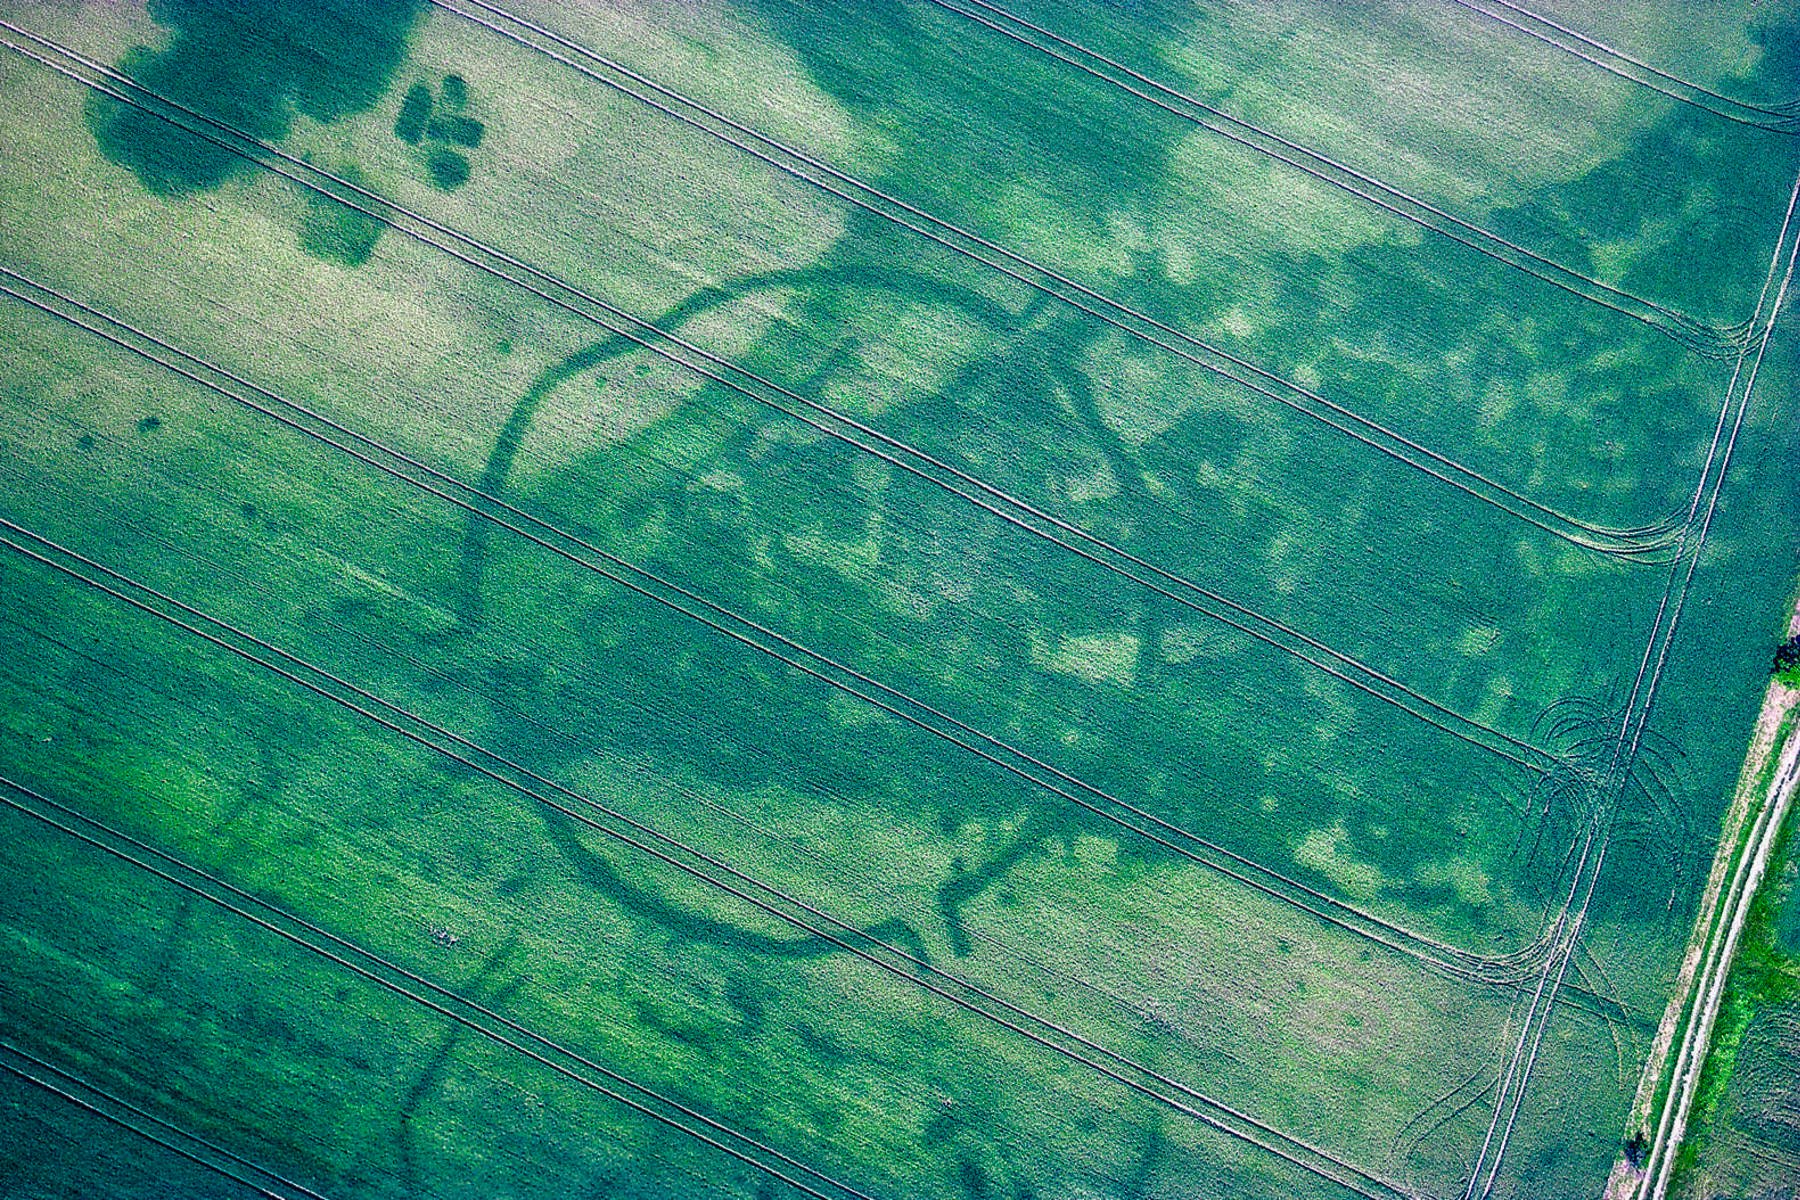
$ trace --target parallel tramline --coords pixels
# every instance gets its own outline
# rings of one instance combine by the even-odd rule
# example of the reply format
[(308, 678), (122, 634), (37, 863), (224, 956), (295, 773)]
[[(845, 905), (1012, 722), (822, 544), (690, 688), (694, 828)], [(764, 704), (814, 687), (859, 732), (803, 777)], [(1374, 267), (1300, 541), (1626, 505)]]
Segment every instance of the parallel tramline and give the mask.
[[(1263, 894), (1286, 903), (1331, 926), (1413, 958), (1452, 977), (1499, 987), (1520, 988), (1551, 949), (1548, 933), (1512, 952), (1479, 954), (1429, 938), (1311, 888), (1252, 859), (1226, 851), (1184, 830), (1181, 836), (1226, 860), (1224, 867), (1209, 860), (1189, 858)], [(316, 620), (391, 660), (401, 661), (545, 734), (572, 752), (592, 755), (591, 739), (498, 696), (408, 652), (326, 616)], [(188, 559), (214, 578), (233, 580), (234, 589), (276, 600), (270, 584), (166, 539), (155, 531), (119, 517), (114, 523), (143, 542)], [(1142, 1019), (1149, 1016), (1143, 1008), (1101, 984), (1063, 971), (991, 933), (976, 930), (974, 936), (1035, 970), (1061, 977)], [(770, 840), (781, 840), (734, 810), (705, 797), (680, 781), (648, 773), (642, 766), (617, 758), (608, 760), (609, 770), (637, 775), (700, 804)], [(1628, 1015), (1617, 1001), (1592, 988), (1572, 989), (1582, 1008), (1609, 1020)], [(837, 863), (803, 847), (793, 847), (827, 870), (837, 871)], [(646, 717), (659, 715), (629, 699), (620, 703)], [(821, 793), (837, 803), (848, 804), (848, 797), (831, 787)], [(892, 888), (877, 884), (879, 894), (898, 899)], [(558, 667), (559, 672), (581, 681), (585, 675)], [(176, 488), (186, 486), (164, 475), (165, 483)], [(858, 885), (868, 887), (868, 879), (859, 876)]]
[(282, 649), (0, 517), (0, 546), (164, 622), (300, 687), (603, 836), (655, 860), (991, 1023), (1223, 1134), (1251, 1144), (1314, 1175), (1372, 1200), (1400, 1200), (1405, 1191), (1342, 1158), (1311, 1144), (964, 979), (823, 910), (561, 783), (542, 775)]
[[(290, 1200), (287, 1192), (314, 1200), (328, 1200), (324, 1195), (203, 1137), (161, 1118), (12, 1044), (0, 1039), (0, 1070), (55, 1096), (73, 1106), (124, 1129), (150, 1143), (273, 1200)], [(13, 804), (10, 799), (0, 795), (0, 803)]]
[[(506, 500), (509, 466), (534, 409), (521, 401), (475, 484), (181, 347), (178, 335), (133, 324), (0, 262), (0, 293), (318, 445), (352, 477), (369, 470), (467, 524), (462, 569), (478, 597), (489, 534), (534, 561), (547, 554), (693, 624), (702, 639), (777, 665), (942, 743), (952, 758), (978, 763), (1151, 846), (1459, 982), (1508, 989), (1524, 1006), (1499, 1034), (1500, 1069), (1482, 1065), (1400, 1128), (1386, 1161), (1361, 1164), (1200, 1089), (1049, 1010), (1006, 999), (1000, 987), (931, 963), (921, 944), (849, 920), (704, 846), (622, 811), (501, 744), (484, 744), (303, 656), (310, 652), (219, 616), (19, 522), (0, 517), (0, 547), (58, 578), (178, 630), (207, 656), (222, 653), (510, 792), (553, 823), (567, 822), (714, 893), (973, 1017), (1002, 1035), (1366, 1200), (1401, 1200), (1414, 1194), (1395, 1174), (1423, 1141), (1492, 1095), (1493, 1112), (1465, 1182), (1464, 1200), (1487, 1200), (1495, 1190), (1557, 1005), (1581, 1007), (1612, 1023), (1625, 1010), (1583, 938), (1637, 773), (1649, 722), (1762, 365), (1800, 255), (1797, 178), (1754, 312), (1742, 325), (1719, 328), (1561, 264), (1272, 131), (1236, 118), (985, 0), (927, 0), (933, 5), (1535, 279), (1659, 331), (1699, 358), (1736, 360), (1686, 512), (1629, 529), (1600, 525), (1542, 503), (1333, 400), (877, 188), (487, 0), (429, 0), (435, 5), (1033, 293), (1315, 422), (1553, 538), (1600, 557), (1669, 566), (1645, 647), (1601, 768), (1565, 793), (1583, 806), (1535, 940), (1510, 951), (1484, 954), (1406, 927), (1200, 835), (1139, 801), (1060, 767), (1030, 739), (906, 691), (907, 680), (814, 647), (768, 620), (573, 531), (569, 519)], [(124, 72), (0, 18), (4, 47), (101, 96), (130, 107), (604, 331), (610, 347), (643, 351), (974, 509), (973, 523), (1001, 522), (1005, 538), (1038, 545), (1273, 650), (1493, 757), (1546, 787), (1583, 752), (1536, 727), (1521, 736), (1463, 712), (1282, 621), (826, 402), (817, 377), (789, 387), (678, 334), (675, 314), (649, 319), (549, 271), (135, 81)], [(817, 1200), (876, 1198), (507, 1016), (264, 900), (214, 874), (0, 774), (0, 804), (241, 919)], [(1800, 133), (1800, 107), (1748, 105), (1673, 76), (1506, 0), (1450, 1), (1665, 96), (1743, 125)], [(145, 1126), (80, 1097), (83, 1081), (0, 1041), (0, 1068), (240, 1183), (274, 1195), (262, 1176), (317, 1200), (323, 1197), (216, 1146), (221, 1158), (181, 1148), (189, 1134), (140, 1109)], [(385, 640), (324, 617), (327, 627), (527, 724), (567, 750), (594, 751), (580, 732)], [(272, 584), (124, 520), (153, 544), (273, 602)], [(1000, 953), (1151, 1019), (1126, 996), (978, 930)], [(674, 778), (653, 780), (776, 843), (779, 836)], [(698, 313), (729, 291), (710, 287), (671, 312)], [(616, 755), (608, 770), (649, 773)], [(192, 486), (149, 466), (174, 489)]]
[[(1317, 422), (1541, 531), (1596, 553), (1622, 558), (1659, 560), (1671, 549), (1676, 514), (1635, 528), (1604, 526), (1547, 506), (1338, 402), (1115, 299), (1001, 245), (940, 218), (543, 27), (484, 3), (479, 7), (512, 23), (509, 29), (438, 0), (431, 2), (673, 119), (698, 130), (824, 192), (1066, 304), (1082, 314)], [(545, 47), (518, 32), (522, 29), (553, 44)]]
[[(1555, 1003), (1584, 928), (1611, 843), (1620, 798), (1636, 762), (1681, 615), (1702, 554), (1758, 374), (1800, 256), (1800, 230), (1794, 227), (1796, 203), (1800, 201), (1800, 176), (1796, 179), (1751, 323), (1763, 325), (1753, 361), (1747, 345), (1740, 354), (1721, 404), (1715, 431), (1694, 489), (1682, 538), (1682, 553), (1671, 569), (1613, 745), (1609, 763), (1596, 788), (1594, 808), (1577, 840), (1580, 855), (1570, 878), (1569, 895), (1553, 924), (1556, 946), (1546, 963), (1514, 1047), (1505, 1067), (1492, 1121), (1469, 1175), (1464, 1200), (1486, 1200), (1494, 1188)], [(1779, 271), (1782, 278), (1766, 317), (1762, 314)]]
[[(986, 513), (1168, 599), (1279, 650), (1460, 739), (1529, 770), (1543, 772), (1553, 753), (1456, 711), (1356, 659), (1255, 610), (1147, 560), (847, 415), (744, 369), (578, 288), (348, 181), (232, 130), (232, 141), (188, 130), (323, 196), (327, 196), (629, 340), (667, 360), (938, 487)], [(8, 47), (120, 101), (142, 105), (125, 94), (8, 42)], [(555, 295), (508, 273), (519, 269), (557, 290)], [(363, 207), (344, 198), (345, 190), (362, 195), (375, 207)], [(287, 168), (327, 179), (329, 187)], [(185, 129), (167, 113), (144, 109)], [(223, 123), (201, 117), (209, 125), (229, 130)], [(279, 164), (257, 158), (258, 153), (273, 156)], [(453, 239), (457, 245), (445, 245), (437, 236)], [(116, 82), (137, 88), (122, 75)], [(48, 47), (56, 44), (25, 34)]]
[[(485, 493), (255, 385), (39, 285), (30, 285), (83, 313), (77, 317), (0, 282), (0, 291), (82, 328), (383, 473), (414, 486), (487, 523), (598, 574), (634, 592), (941, 739), (1014, 776), (1155, 845), (1335, 925), (1460, 977), (1501, 985), (1522, 982), (1548, 950), (1544, 940), (1504, 954), (1484, 954), (1460, 948), (1397, 925), (1212, 842), (927, 705), (581, 539), (497, 497)], [(281, 408), (279, 412), (238, 392), (240, 387)], [(0, 266), (0, 275), (26, 283), (17, 273)], [(363, 450), (336, 440), (335, 435), (354, 440)], [(187, 365), (162, 358), (158, 351), (181, 358)], [(117, 332), (87, 321), (107, 321)], [(153, 350), (120, 334), (144, 340)]]
[[(463, 16), (733, 146), (774, 167), (1069, 306), (1083, 314), (1315, 421), (1539, 530), (1596, 553), (1629, 559), (1662, 560), (1672, 545), (1675, 515), (1635, 528), (1610, 528), (1551, 508), (1337, 402), (899, 200), (598, 56), (594, 59), (692, 111), (681, 111), (477, 17)], [(55, 63), (43, 64), (121, 102), (140, 108), (212, 144), (255, 161), (263, 153), (306, 175), (300, 179), (266, 161), (260, 164), (375, 220), (432, 245), (432, 236), (449, 236), (582, 302), (600, 305), (608, 318), (624, 320), (653, 338), (667, 337), (666, 332), (551, 275), (398, 205), (390, 199), (247, 136), (220, 121), (160, 96), (101, 64), (0, 19), (0, 28), (9, 29), (111, 80), (231, 137), (229, 143)], [(768, 153), (694, 119), (699, 113), (829, 177), (824, 182)], [(751, 380), (809, 408), (846, 420), (842, 415), (752, 375)], [(741, 376), (749, 375), (700, 350), (686, 349)], [(976, 482), (950, 465), (928, 460), (964, 483)], [(851, 425), (899, 449), (903, 444), (851, 421)], [(423, 236), (402, 222), (419, 221), (432, 233)], [(563, 300), (541, 297), (565, 308)]]
[[(659, 773), (625, 756), (610, 756), (604, 760), (609, 772), (635, 780), (652, 790), (675, 795), (749, 831), (845, 884), (899, 903), (906, 901), (891, 884), (871, 880), (867, 872), (848, 873), (845, 864), (792, 838), (777, 833), (674, 776)], [(318, 617), (318, 623), (366, 647), (386, 660), (400, 661), (542, 733), (568, 749), (591, 757), (596, 753), (590, 740), (564, 725), (552, 723), (410, 653), (328, 617)], [(972, 939), (992, 948), (1003, 958), (1097, 996), (1135, 1022), (1148, 1023), (1155, 1015), (1140, 1003), (1099, 982), (1056, 965), (987, 930), (975, 927), (967, 931)], [(214, 709), (203, 710), (139, 675), (130, 673), (34, 626), (0, 614), (0, 625), (79, 658), (90, 667), (117, 676), (132, 693), (149, 693), (164, 703), (189, 709), (204, 721), (216, 717)], [(267, 585), (224, 564), (158, 537), (154, 532), (121, 519), (120, 526), (146, 542), (182, 556), (246, 592), (275, 598)], [(143, 712), (113, 702), (105, 711), (70, 703), (69, 710), (91, 725), (125, 734), (120, 714), (149, 720)], [(850, 798), (834, 789), (814, 783), (819, 796), (848, 807)], [(280, 748), (269, 750), (291, 768), (302, 768), (305, 761)], [(1583, 1004), (1600, 1004), (1598, 997), (1583, 994)], [(191, 767), (203, 768), (199, 760), (183, 758)]]
[(1403, 219), (1558, 288), (1654, 328), (1693, 352), (1711, 358), (1726, 359), (1743, 345), (1748, 327), (1714, 328), (1656, 302), (1636, 296), (1548, 258), (1325, 155), (1198, 100), (984, 0), (928, 0), (932, 4), (1070, 66), (1206, 130), (1291, 167)]
[[(0, 776), (0, 802), (154, 877), (225, 910), (407, 1000), (413, 1002), (622, 1105), (684, 1133), (819, 1200), (874, 1200), (872, 1196), (792, 1158), (759, 1140), (605, 1066), (571, 1048), (454, 991), (441, 986), (379, 954), (227, 882), (224, 878), (188, 863), (17, 782)], [(808, 1177), (799, 1180), (785, 1173), (789, 1168)], [(696, 1121), (703, 1129), (692, 1128), (682, 1121)], [(615, 1091), (613, 1085), (626, 1087), (631, 1094)], [(776, 1160), (774, 1166), (757, 1156)]]
[(1492, 8), (1467, 0), (1449, 0), (1459, 6), (1544, 43), (1600, 69), (1669, 98), (1732, 122), (1786, 134), (1800, 133), (1800, 100), (1765, 105), (1743, 101), (1690, 81), (1624, 53), (1592, 37), (1507, 0), (1485, 0)]

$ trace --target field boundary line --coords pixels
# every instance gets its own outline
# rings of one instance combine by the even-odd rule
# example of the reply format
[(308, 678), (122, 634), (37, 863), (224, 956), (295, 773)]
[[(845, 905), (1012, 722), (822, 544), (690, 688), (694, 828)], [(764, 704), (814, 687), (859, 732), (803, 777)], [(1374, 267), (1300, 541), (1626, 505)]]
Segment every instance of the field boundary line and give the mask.
[[(1608, 1200), (1663, 1200), (1697, 1093), (1723, 991), (1728, 982), (1745, 920), (1766, 872), (1770, 853), (1792, 803), (1800, 765), (1800, 737), (1795, 736), (1793, 716), (1800, 707), (1800, 691), (1771, 679), (1740, 775), (1733, 803), (1722, 820), (1722, 836), (1674, 994), (1669, 1001), (1655, 1047), (1641, 1077), (1629, 1128), (1635, 1142), (1649, 1134), (1641, 1165), (1621, 1155), (1608, 1188)], [(1789, 621), (1790, 632), (1800, 617), (1798, 608)]]
[[(1668, 1000), (1638, 1085), (1627, 1127), (1628, 1143), (1642, 1137), (1647, 1145), (1670, 1084), (1676, 1043), (1692, 1019), (1692, 1002), (1704, 965), (1701, 959), (1711, 943), (1732, 871), (1747, 842), (1746, 827), (1753, 823), (1767, 794), (1761, 779), (1764, 769), (1780, 757), (1790, 736), (1787, 731), (1759, 719), (1734, 789), (1733, 802), (1721, 819), (1721, 835), (1673, 993)], [(1607, 1200), (1624, 1200), (1620, 1185), (1635, 1193), (1643, 1182), (1643, 1168), (1621, 1154), (1608, 1189)], [(1772, 681), (1765, 693), (1762, 718), (1789, 707), (1776, 699), (1777, 683)]]
[(1734, 896), (1727, 896), (1728, 908), (1720, 914), (1720, 926), (1714, 930), (1709, 980), (1703, 976), (1696, 1002), (1698, 1009), (1686, 1028), (1649, 1163), (1650, 1200), (1665, 1199), (1697, 1095), (1712, 1034), (1752, 902), (1765, 876), (1773, 845), (1791, 808), (1800, 774), (1800, 742), (1789, 739), (1791, 745), (1756, 824), (1751, 830), (1733, 880)]

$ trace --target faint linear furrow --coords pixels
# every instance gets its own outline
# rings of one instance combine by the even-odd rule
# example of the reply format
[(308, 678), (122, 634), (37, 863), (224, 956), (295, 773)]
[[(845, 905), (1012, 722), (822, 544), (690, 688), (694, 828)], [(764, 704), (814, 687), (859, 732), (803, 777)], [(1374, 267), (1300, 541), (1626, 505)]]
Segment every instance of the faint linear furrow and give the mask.
[[(1, 802), (232, 913), (353, 973), (457, 1023), (637, 1112), (685, 1133), (820, 1200), (849, 1196), (869, 1200), (873, 1197), (801, 1162), (759, 1140), (609, 1068), (477, 1002), (441, 986), (352, 941), (342, 938), (303, 918), (13, 780), (0, 776), (0, 785), (28, 798), (29, 804), (1, 794)], [(701, 1124), (714, 1134), (732, 1139), (732, 1145), (716, 1141), (643, 1102), (652, 1102)], [(755, 1157), (759, 1153), (811, 1178), (811, 1184), (799, 1181)], [(100, 834), (88, 834), (34, 808), (44, 805)], [(592, 1071), (610, 1083), (628, 1088), (642, 1100), (621, 1094), (581, 1072)], [(160, 860), (162, 867), (138, 857), (139, 853)], [(815, 1190), (814, 1185), (836, 1189), (832, 1195)]]
[(684, 873), (815, 938), (822, 939), (891, 974), (1226, 1135), (1245, 1142), (1370, 1200), (1400, 1200), (1405, 1192), (1346, 1161), (996, 995), (954, 973), (931, 964), (753, 876), (384, 699), (263, 640), (0, 517), (0, 527), (26, 541), (0, 534), (0, 546), (176, 627), (354, 713), (582, 825)]
[[(1610, 759), (1597, 785), (1598, 805), (1581, 839), (1580, 859), (1571, 878), (1570, 899), (1554, 923), (1559, 933), (1497, 1095), (1494, 1115), (1470, 1174), (1464, 1200), (1487, 1200), (1495, 1185), (1554, 1006), (1589, 913), (1611, 839), (1617, 808), (1635, 764), (1656, 696), (1753, 394), (1754, 386), (1800, 258), (1800, 234), (1793, 222), (1800, 199), (1800, 179), (1797, 175), (1750, 327), (1763, 326), (1753, 361), (1748, 344), (1739, 355), (1723, 399), (1714, 435), (1697, 480), (1682, 534), (1683, 551), (1673, 564), (1612, 746)], [(1786, 249), (1787, 264), (1772, 305), (1768, 302)], [(1659, 1121), (1659, 1143), (1670, 1114), (1666, 1109)]]
[(1739, 100), (1680, 77), (1624, 53), (1596, 39), (1507, 0), (1487, 1), (1515, 15), (1517, 20), (1470, 0), (1449, 0), (1455, 4), (1573, 56), (1593, 66), (1668, 97), (1733, 122), (1786, 134), (1800, 133), (1800, 100), (1767, 106)]
[[(758, 403), (933, 484), (981, 510), (1164, 597), (1259, 640), (1445, 732), (1528, 769), (1540, 769), (1550, 756), (1539, 747), (1455, 710), (1355, 658), (1266, 615), (1151, 562), (853, 418), (744, 369), (566, 282), (340, 177), (167, 100), (113, 72), (120, 83), (231, 134), (231, 142), (199, 131), (106, 85), (1, 39), (7, 47), (94, 89), (140, 109), (541, 298)], [(0, 20), (1, 25), (50, 48), (55, 44)], [(554, 294), (508, 272), (523, 271), (561, 294)], [(111, 70), (71, 55), (91, 70)], [(347, 196), (363, 196), (373, 207), (365, 207)]]
[[(1665, 519), (1634, 528), (1609, 528), (1560, 512), (1309, 389), (1105, 295), (1020, 254), (929, 213), (656, 82), (554, 32), (480, 0), (465, 0), (604, 69), (598, 70), (442, 0), (430, 2), (562, 64), (580, 74), (732, 146), (785, 173), (1066, 304), (1080, 312), (1275, 403), (1328, 426), (1360, 443), (1547, 533), (1594, 552), (1624, 558), (1658, 558), (1668, 550), (1672, 523)], [(661, 100), (637, 90), (634, 84), (656, 93)]]
[(1715, 328), (1659, 303), (1631, 294), (1522, 246), (1358, 170), (1253, 123), (1245, 121), (1131, 69), (1045, 27), (1031, 23), (985, 0), (928, 0), (932, 4), (1107, 83), (1188, 122), (1287, 165), (1410, 222), (1551, 285), (1656, 329), (1701, 356), (1724, 359), (1742, 346), (1742, 332)]
[[(592, 740), (555, 723), (404, 649), (320, 613), (312, 619), (390, 660), (398, 661), (543, 733), (568, 749), (591, 757), (595, 752)], [(848, 884), (841, 863), (801, 842), (774, 831), (678, 779), (661, 776), (629, 758), (607, 758), (607, 769), (632, 775), (645, 784), (681, 794), (684, 798), (745, 828), (765, 840), (808, 861)], [(1049, 961), (985, 930), (969, 929), (970, 936), (995, 948), (999, 954), (1096, 996), (1109, 1005), (1139, 1020), (1147, 1016), (1145, 1008), (1116, 990)], [(146, 544), (185, 558), (217, 580), (229, 582), (233, 590), (277, 600), (279, 595), (264, 578), (252, 576), (174, 543), (153, 530), (120, 517), (115, 526)], [(118, 671), (116, 667), (45, 632), (41, 625), (23, 623), (15, 616), (0, 611), (0, 624), (77, 656), (98, 669)], [(902, 904), (903, 896), (891, 886), (875, 884), (876, 894)], [(154, 686), (119, 672), (130, 688), (155, 691)], [(178, 483), (164, 474), (167, 486), (193, 487), (191, 480)], [(167, 702), (186, 703), (167, 692), (154, 691)], [(826, 786), (826, 794), (846, 803), (845, 796)], [(621, 699), (645, 716), (653, 711)], [(564, 674), (577, 679), (585, 678), (579, 670)], [(1584, 994), (1581, 1002), (1591, 1004), (1592, 998)]]
[[(50, 1063), (10, 1043), (0, 1040), (0, 1068), (82, 1109), (271, 1200), (289, 1200), (284, 1193), (242, 1175), (208, 1155), (217, 1155), (225, 1161), (312, 1200), (328, 1200), (325, 1196), (111, 1094)], [(164, 1131), (160, 1133), (136, 1123), (120, 1113), (129, 1113)], [(24, 1061), (38, 1070), (34, 1071), (7, 1060), (7, 1055)], [(202, 1147), (206, 1154), (192, 1149), (183, 1142)], [(48, 1079), (36, 1072), (44, 1072), (54, 1078)], [(3, 796), (0, 803), (10, 803)]]
[[(388, 659), (401, 662), (537, 730), (569, 750), (592, 758), (596, 751), (592, 740), (510, 701), (408, 651), (321, 614), (315, 620)], [(848, 879), (842, 863), (800, 841), (777, 832), (684, 782), (657, 774), (633, 759), (608, 757), (608, 770), (631, 775), (649, 786), (668, 790), (746, 829), (784, 851), (796, 854), (850, 887), (869, 881)], [(1001, 956), (1089, 993), (1134, 1019), (1146, 1019), (1148, 1011), (1139, 1003), (1111, 987), (1056, 964), (990, 932), (972, 927), (968, 935), (994, 948)], [(232, 588), (276, 600), (279, 595), (268, 583), (173, 543), (154, 531), (121, 518), (117, 526), (145, 542), (186, 558), (219, 580), (230, 580)], [(44, 640), (99, 667), (94, 657), (0, 611), (0, 622), (30, 637)], [(891, 885), (875, 882), (872, 893), (902, 905), (908, 901)], [(1594, 1007), (1597, 996), (1579, 992), (1582, 1006), (1609, 1020), (1609, 1010)], [(824, 784), (824, 793), (848, 807), (848, 798)], [(647, 716), (653, 711), (621, 698), (620, 702)], [(564, 677), (585, 678), (580, 671), (566, 672)], [(130, 687), (146, 687), (142, 680), (130, 680)]]
[[(81, 328), (400, 481), (405, 482), (699, 623), (943, 740), (1149, 842), (1386, 947), (1413, 956), (1461, 978), (1502, 985), (1522, 981), (1549, 950), (1546, 939), (1501, 955), (1478, 954), (1401, 927), (1203, 838), (909, 696), (540, 519), (529, 513), (343, 426), (39, 284), (30, 285), (119, 330), (111, 332), (0, 283), (0, 291)], [(281, 407), (280, 413), (199, 372), (208, 371)], [(0, 276), (29, 283), (13, 270), (0, 265)], [(185, 360), (195, 369), (162, 358), (157, 349)], [(149, 343), (156, 351), (130, 341), (124, 332)], [(363, 451), (337, 440), (334, 434), (362, 445)]]
[[(1427, 938), (1276, 873), (1257, 862), (1204, 841), (1172, 825), (1172, 831), (1275, 884), (1291, 886), (1326, 908), (1324, 912), (1302, 901), (1295, 907), (1357, 936), (1368, 937), (1367, 929), (1376, 929), (1398, 941), (1370, 938), (1385, 948), (1416, 957), (1421, 947), (1450, 957), (1427, 959), (1428, 964), (1456, 977), (1497, 986), (1516, 986), (1528, 977), (1532, 959), (1548, 954), (1548, 943), (1544, 940), (1501, 955), (1479, 954)], [(325, 623), (390, 657), (396, 658), (507, 712), (572, 747), (590, 749), (589, 742), (451, 674), (404, 651), (324, 617)], [(1143, 1017), (1142, 1010), (1118, 994), (1083, 977), (1063, 971), (986, 932), (972, 931), (974, 936), (1044, 972), (1061, 977)], [(153, 532), (125, 523), (139, 537), (189, 559), (219, 577), (234, 579), (239, 587), (273, 597), (268, 584), (196, 555)], [(1570, 988), (1570, 993), (1578, 1001), (1575, 1006), (1608, 1021), (1630, 1016), (1622, 1004), (1586, 988)], [(656, 777), (658, 784), (669, 787), (773, 841), (784, 840), (727, 807), (681, 784)], [(1292, 905), (1293, 898), (1242, 877), (1226, 867), (1222, 874)], [(614, 764), (623, 770), (643, 771), (627, 760)], [(1190, 856), (1191, 860), (1219, 871), (1218, 865)], [(1361, 924), (1344, 920), (1346, 915), (1355, 917)], [(824, 861), (821, 855), (807, 854), (816, 861)], [(1133, 832), (1141, 832), (1128, 824), (1122, 827)], [(455, 481), (444, 475), (443, 480), (454, 485)]]

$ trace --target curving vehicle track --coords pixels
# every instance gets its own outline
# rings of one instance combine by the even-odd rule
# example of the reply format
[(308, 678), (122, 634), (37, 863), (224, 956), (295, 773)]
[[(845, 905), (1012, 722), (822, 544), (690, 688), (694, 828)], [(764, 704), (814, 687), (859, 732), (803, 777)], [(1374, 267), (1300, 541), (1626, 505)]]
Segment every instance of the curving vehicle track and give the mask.
[(1592, 809), (1578, 841), (1578, 858), (1570, 876), (1568, 896), (1552, 924), (1554, 947), (1525, 1015), (1516, 1044), (1503, 1069), (1492, 1118), (1467, 1180), (1463, 1200), (1486, 1200), (1492, 1193), (1561, 987), (1576, 952), (1612, 840), (1619, 799), (1634, 768), (1673, 641), (1704, 547), (1754, 390), (1755, 380), (1784, 305), (1800, 252), (1800, 230), (1793, 221), (1800, 198), (1800, 179), (1797, 175), (1753, 320), (1763, 328), (1752, 360), (1748, 347), (1741, 353), (1725, 393), (1714, 434), (1695, 489), (1683, 538), (1683, 554), (1671, 570), (1608, 762), (1594, 780)]

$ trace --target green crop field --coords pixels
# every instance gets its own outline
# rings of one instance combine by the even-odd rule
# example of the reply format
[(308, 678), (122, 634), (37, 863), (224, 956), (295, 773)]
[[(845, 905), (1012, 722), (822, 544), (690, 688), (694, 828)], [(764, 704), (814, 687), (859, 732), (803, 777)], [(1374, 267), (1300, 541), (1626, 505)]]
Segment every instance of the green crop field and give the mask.
[(580, 0), (0, 0), (0, 1197), (661, 1197), (1599, 1200), (1680, 965), (1795, 578), (1800, 5), (1421, 0), (1364, 4), (1146, 0)]

